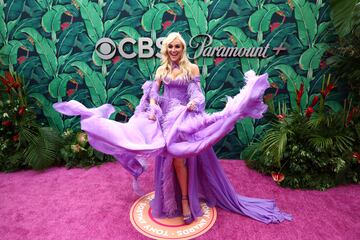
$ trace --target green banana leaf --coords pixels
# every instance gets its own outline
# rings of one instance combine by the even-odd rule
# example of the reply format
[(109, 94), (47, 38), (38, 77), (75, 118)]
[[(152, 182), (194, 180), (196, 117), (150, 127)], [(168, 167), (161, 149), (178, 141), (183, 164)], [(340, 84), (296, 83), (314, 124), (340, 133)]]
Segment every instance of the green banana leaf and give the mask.
[(198, 1), (192, 0), (183, 0), (185, 15), (189, 24), (190, 31), (192, 36), (195, 36), (199, 34), (206, 34), (208, 30), (208, 23), (205, 14)]
[(266, 4), (261, 8), (256, 11), (250, 16), (248, 24), (251, 31), (255, 33), (268, 31), (270, 28), (270, 24), (273, 14), (280, 10), (280, 9), (277, 5), (273, 4)]
[(7, 28), (5, 20), (4, 6), (2, 5), (0, 5), (0, 41), (1, 39), (0, 44), (1, 44), (0, 46), (4, 44), (7, 40), (8, 39), (7, 36)]
[(103, 36), (104, 27), (99, 12), (97, 3), (91, 2), (87, 0), (77, 0), (78, 5), (79, 3), (81, 16), (85, 24), (86, 29), (89, 37), (94, 44)]
[(313, 42), (317, 33), (317, 26), (316, 17), (312, 10), (311, 6), (309, 2), (305, 0), (293, 0), (295, 14), (295, 18), (297, 22), (298, 28), (298, 33), (299, 39), (303, 45), (303, 46), (312, 47), (312, 46), (314, 42)]
[(70, 52), (71, 52), (74, 47), (76, 39), (79, 33), (85, 31), (83, 22), (76, 22), (71, 24), (70, 25), (70, 26), (61, 33), (59, 37), (57, 44), (56, 42), (57, 50), (57, 56), (64, 55)]
[(13, 21), (17, 19), (22, 15), (26, 1), (24, 0), (7, 0), (6, 3), (4, 10), (5, 14), (5, 22), (7, 23)]
[(51, 81), (48, 88), (49, 93), (51, 97), (56, 98), (57, 98), (59, 102), (61, 102), (61, 98), (66, 96), (66, 89), (68, 81), (72, 80), (72, 76), (68, 74), (60, 74)]
[(223, 0), (221, 1), (213, 1), (211, 5), (209, 7), (208, 19), (216, 19), (226, 15), (229, 10), (233, 0)]
[(106, 103), (107, 96), (105, 87), (105, 83), (106, 81), (102, 74), (92, 70), (85, 62), (75, 61), (77, 62), (72, 63), (71, 65), (78, 68), (83, 74), (84, 75), (85, 83), (89, 90), (92, 101), (96, 107), (104, 104), (105, 103)]
[(308, 49), (300, 56), (299, 63), (300, 68), (304, 70), (313, 70), (318, 69), (320, 65), (320, 61), (325, 51), (329, 48), (328, 44), (323, 43), (319, 43), (319, 44), (314, 45), (314, 47)]
[(37, 30), (33, 28), (28, 27), (21, 30), (21, 32), (28, 34), (34, 41), (36, 49), (37, 52), (40, 57), (43, 67), (46, 73), (50, 76), (52, 76), (56, 74), (58, 65), (56, 55), (55, 57), (56, 48), (52, 41), (41, 36)]
[(250, 118), (246, 118), (241, 120), (236, 123), (236, 129), (238, 138), (243, 145), (247, 145), (252, 141), (254, 134), (255, 129), (254, 128), (254, 124), (255, 120)]
[(22, 43), (20, 41), (16, 40), (12, 40), (10, 41), (0, 49), (0, 63), (6, 66), (13, 65), (17, 63), (17, 55), (19, 47), (23, 46), (22, 45)]
[(124, 5), (125, 1), (126, 0), (109, 0), (105, 2), (105, 6), (103, 8), (103, 19), (104, 21), (108, 20), (113, 19), (120, 15)]
[[(237, 48), (246, 47), (244, 48), (256, 47), (257, 45), (256, 41), (248, 37), (240, 28), (233, 26), (229, 26), (225, 28), (224, 27), (224, 31), (229, 32), (235, 39), (237, 43)], [(241, 64), (243, 72), (246, 72), (250, 70), (257, 72), (259, 68), (259, 59), (257, 58), (243, 58), (245, 57), (241, 58)]]
[(146, 78), (151, 78), (151, 77), (154, 73), (156, 65), (156, 62), (154, 57), (148, 59), (138, 58), (137, 60), (138, 66), (140, 70)]
[(40, 28), (41, 26), (41, 18), (39, 17), (34, 17), (30, 19), (23, 19), (19, 21), (9, 34), (9, 39), (14, 39), (14, 38), (19, 40), (22, 39), (26, 39), (26, 35), (20, 31), (23, 30), (21, 29), (28, 27), (36, 28)]
[(154, 6), (154, 7), (149, 9), (143, 16), (141, 20), (141, 24), (143, 28), (146, 32), (156, 31), (160, 30), (162, 26), (161, 25), (163, 16), (166, 11), (170, 10), (170, 7), (166, 4), (162, 3), (159, 3)]
[(28, 96), (34, 98), (41, 104), (43, 112), (48, 121), (50, 125), (51, 126), (56, 127), (56, 128), (59, 132), (63, 132), (64, 126), (60, 113), (58, 112), (52, 107), (53, 103), (48, 100), (45, 96), (40, 93), (35, 92), (35, 93), (28, 94), (30, 95)]
[(60, 30), (61, 21), (61, 17), (64, 12), (68, 10), (62, 5), (55, 5), (57, 6), (53, 6), (52, 9), (47, 12), (43, 15), (41, 23), (42, 27), (45, 32), (51, 33), (52, 37), (52, 40), (55, 41), (56, 39), (56, 32)]
[(113, 65), (110, 69), (109, 73), (106, 77), (106, 89), (109, 89), (117, 87), (122, 85), (126, 75), (130, 68), (131, 69), (134, 65), (134, 63), (130, 61), (126, 60), (123, 60)]

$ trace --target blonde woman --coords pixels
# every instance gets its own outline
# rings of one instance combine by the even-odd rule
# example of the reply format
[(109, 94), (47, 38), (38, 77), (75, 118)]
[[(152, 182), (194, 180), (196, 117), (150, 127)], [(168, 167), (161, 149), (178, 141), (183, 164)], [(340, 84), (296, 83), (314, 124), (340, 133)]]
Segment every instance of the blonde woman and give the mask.
[[(155, 197), (151, 203), (151, 214), (155, 217), (160, 218), (182, 216), (185, 224), (190, 224), (198, 217), (203, 215), (199, 202), (204, 200), (209, 207), (219, 206), (230, 211), (244, 215), (265, 223), (277, 223), (287, 220), (291, 220), (292, 216), (279, 210), (273, 199), (261, 199), (242, 196), (237, 193), (226, 176), (213, 150), (212, 146), (229, 132), (238, 120), (246, 117), (261, 118), (267, 108), (262, 99), (264, 92), (269, 86), (267, 74), (258, 76), (252, 71), (245, 73), (246, 84), (239, 94), (233, 98), (229, 97), (225, 108), (221, 111), (210, 115), (205, 112), (205, 99), (200, 84), (200, 75), (198, 67), (190, 62), (186, 55), (186, 44), (180, 33), (171, 33), (164, 39), (161, 50), (162, 56), (161, 66), (156, 70), (155, 81), (146, 81), (143, 86), (143, 95), (133, 117), (126, 123), (120, 123), (107, 119), (115, 109), (109, 103), (94, 109), (88, 109), (80, 103), (75, 101), (53, 104), (56, 110), (67, 115), (81, 115), (81, 128), (88, 133), (89, 142), (95, 149), (112, 155), (137, 179), (144, 170), (143, 159), (155, 159)], [(134, 184), (134, 190), (139, 193), (138, 184)], [(163, 94), (159, 93), (162, 86)]]

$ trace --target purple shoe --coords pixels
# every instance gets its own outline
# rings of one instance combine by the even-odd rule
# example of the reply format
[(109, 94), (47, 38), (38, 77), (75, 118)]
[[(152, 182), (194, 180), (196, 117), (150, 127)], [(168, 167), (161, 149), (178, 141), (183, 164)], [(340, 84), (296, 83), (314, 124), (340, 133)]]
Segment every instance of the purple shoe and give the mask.
[(194, 219), (191, 214), (187, 215), (183, 215), (183, 218), (185, 225), (189, 225), (190, 224), (194, 221)]
[[(187, 225), (191, 224), (194, 220), (194, 219), (191, 214), (192, 213), (184, 215), (183, 216), (183, 220), (186, 225)], [(188, 201), (188, 197), (186, 196), (182, 196), (182, 201), (186, 200), (187, 201)]]

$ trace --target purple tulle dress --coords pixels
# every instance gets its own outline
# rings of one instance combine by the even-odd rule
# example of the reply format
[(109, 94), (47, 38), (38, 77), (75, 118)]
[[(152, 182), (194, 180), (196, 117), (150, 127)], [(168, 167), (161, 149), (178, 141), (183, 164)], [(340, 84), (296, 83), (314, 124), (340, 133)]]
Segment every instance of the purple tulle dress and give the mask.
[[(261, 118), (267, 107), (262, 100), (264, 92), (269, 86), (267, 74), (257, 76), (252, 70), (245, 74), (246, 84), (235, 97), (229, 97), (225, 108), (219, 112), (208, 115), (205, 111), (205, 99), (199, 84), (200, 79), (199, 75), (189, 80), (187, 76), (174, 79), (167, 78), (163, 80), (164, 87), (163, 94), (159, 96), (159, 87), (156, 81), (146, 81), (143, 86), (143, 95), (133, 115), (127, 123), (121, 123), (108, 119), (115, 110), (112, 105), (106, 104), (96, 108), (89, 109), (77, 101), (72, 100), (68, 102), (55, 103), (53, 108), (66, 115), (81, 115), (81, 129), (87, 132), (89, 143), (96, 149), (107, 154), (113, 155), (125, 169), (127, 169), (136, 179), (145, 171), (146, 160), (155, 160), (155, 198), (151, 201), (152, 214), (157, 218), (182, 216), (181, 201), (181, 193), (173, 165), (173, 157), (185, 157), (186, 165), (188, 172), (188, 192), (190, 209), (193, 217), (197, 217), (203, 215), (199, 201), (204, 200), (209, 207), (217, 206), (252, 218), (265, 223), (277, 223), (287, 220), (292, 220), (292, 216), (279, 210), (272, 199), (251, 198), (239, 195), (234, 189), (225, 174), (213, 150), (212, 146), (233, 129), (237, 120), (247, 117)], [(189, 101), (195, 101), (197, 108), (193, 111), (188, 110), (187, 105)], [(155, 98), (159, 105), (154, 107), (149, 105), (149, 98)], [(148, 119), (150, 112), (156, 115), (156, 121)], [(133, 185), (135, 191), (140, 192), (136, 180)]]

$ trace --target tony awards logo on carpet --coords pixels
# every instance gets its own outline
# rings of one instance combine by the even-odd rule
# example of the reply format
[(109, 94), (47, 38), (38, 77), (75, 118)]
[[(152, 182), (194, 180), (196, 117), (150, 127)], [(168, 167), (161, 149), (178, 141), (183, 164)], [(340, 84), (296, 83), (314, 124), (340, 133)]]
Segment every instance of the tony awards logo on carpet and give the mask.
[(205, 233), (212, 227), (216, 220), (216, 216), (217, 216), (215, 207), (210, 209), (205, 203), (200, 204), (203, 212), (203, 216), (199, 218), (190, 225), (185, 225), (181, 217), (159, 219), (152, 216), (152, 213), (150, 205), (151, 200), (154, 198), (154, 191), (144, 196), (135, 202), (132, 207), (130, 211), (130, 218), (131, 222), (136, 229), (143, 234), (151, 238), (158, 239), (191, 239), (199, 236)]

